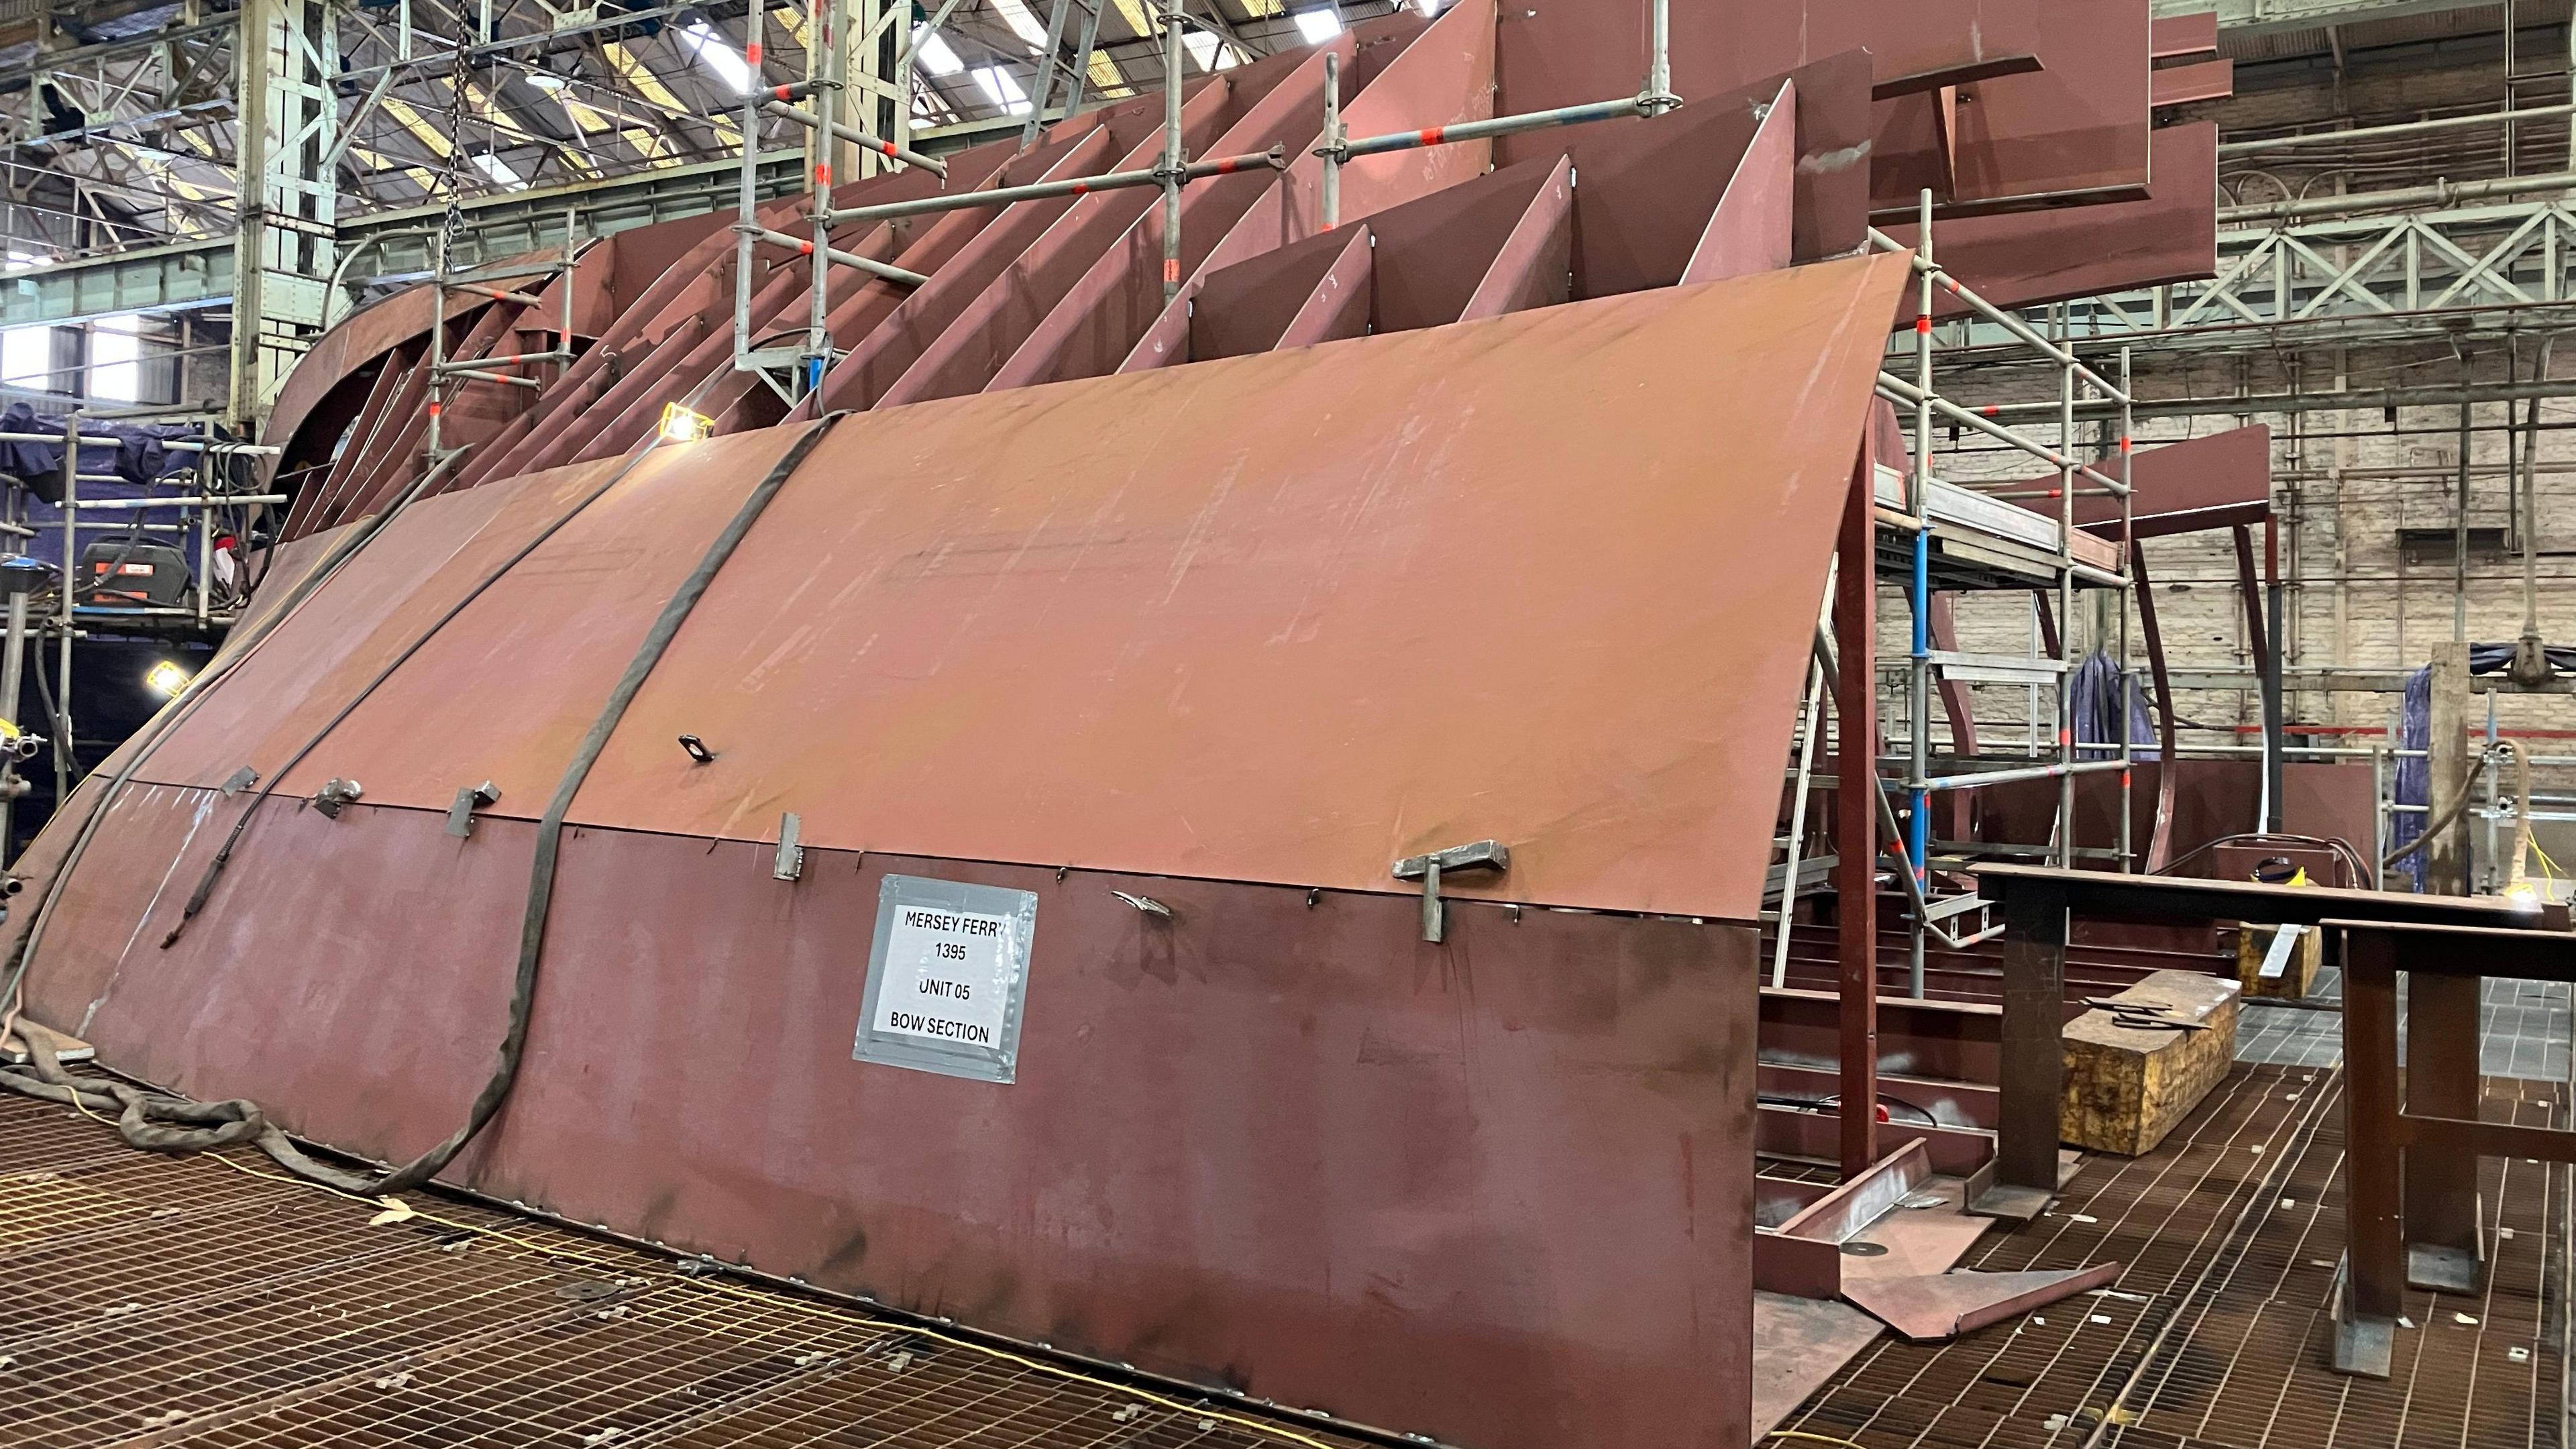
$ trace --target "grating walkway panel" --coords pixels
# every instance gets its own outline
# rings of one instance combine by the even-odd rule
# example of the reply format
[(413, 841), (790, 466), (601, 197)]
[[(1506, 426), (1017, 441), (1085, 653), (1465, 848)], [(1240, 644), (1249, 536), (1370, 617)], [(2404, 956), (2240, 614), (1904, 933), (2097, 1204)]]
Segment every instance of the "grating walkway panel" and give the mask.
[[(2481, 992), (2481, 1071), (2490, 1076), (2558, 1082), (2570, 1079), (2571, 993), (2576, 989), (2562, 984), (2486, 977)], [(2331, 966), (2320, 969), (2307, 1006), (2285, 1006), (2247, 998), (2239, 1024), (2238, 1060), (2296, 1066), (2331, 1066), (2340, 1062), (2340, 970)], [(2401, 1013), (2405, 986), (2400, 982)]]
[(2271, 1006), (2249, 1001), (2240, 1012), (2236, 1048), (2237, 1061), (2303, 1068), (2328, 1068), (2341, 1064), (2342, 1026), (2340, 1011)]
[(336, 1446), (341, 1449), (411, 1446), (883, 1446), (918, 1449), (1338, 1449), (1361, 1442), (1266, 1416), (1249, 1404), (1113, 1383), (1064, 1364), (841, 1305), (690, 1273), (671, 1258), (424, 1193), (391, 1208), (279, 1178), (265, 1158), (244, 1152), (171, 1159), (128, 1149), (107, 1126), (65, 1108), (0, 1094), (0, 1445)]
[[(1782, 1426), (1875, 1448), (2178, 1449), (2184, 1445), (2263, 1449), (2553, 1449), (2560, 1443), (2561, 1305), (2543, 1278), (2565, 1279), (2555, 1255), (2565, 1219), (2563, 1171), (2515, 1160), (2483, 1163), (2491, 1269), (2485, 1289), (2466, 1297), (2410, 1292), (2390, 1382), (2345, 1378), (2330, 1371), (2331, 1297), (2343, 1240), (2341, 1072), (2332, 1068), (2241, 1064), (2173, 1138), (2140, 1159), (2089, 1156), (2048, 1217), (1988, 1238), (1963, 1266), (1987, 1270), (2073, 1267), (2114, 1258), (2126, 1266), (2110, 1287), (1942, 1344), (1912, 1344), (1885, 1337), (1849, 1364)], [(2564, 1091), (2552, 1084), (2491, 1078), (2489, 1115), (2541, 1125), (2560, 1109)]]

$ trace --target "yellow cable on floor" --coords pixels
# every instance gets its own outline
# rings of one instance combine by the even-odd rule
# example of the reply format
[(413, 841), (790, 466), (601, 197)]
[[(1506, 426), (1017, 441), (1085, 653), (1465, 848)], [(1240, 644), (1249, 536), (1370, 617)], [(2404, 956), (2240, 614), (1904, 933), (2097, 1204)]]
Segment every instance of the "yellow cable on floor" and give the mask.
[(1836, 1446), (1846, 1449), (1866, 1449), (1866, 1447), (1850, 1439), (1792, 1430), (1772, 1430), (1763, 1435), (1764, 1439), (1783, 1439), (1813, 1442)]

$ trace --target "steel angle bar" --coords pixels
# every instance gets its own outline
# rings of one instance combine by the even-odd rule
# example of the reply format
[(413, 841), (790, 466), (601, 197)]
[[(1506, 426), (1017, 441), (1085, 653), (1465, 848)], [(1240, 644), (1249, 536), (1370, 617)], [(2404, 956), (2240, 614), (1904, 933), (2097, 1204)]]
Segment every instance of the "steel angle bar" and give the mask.
[(2439, 251), (2449, 253), (2461, 263), (2463, 268), (2453, 283), (2430, 304), (2435, 310), (2449, 306), (2454, 298), (2484, 282), (2499, 293), (2510, 294), (2510, 303), (2528, 304), (2537, 300), (2495, 269), (2510, 265), (2525, 250), (2540, 229), (2546, 213), (2535, 213), (2480, 257), (2471, 260), (2465, 250), (2440, 233), (2428, 228), (2423, 233)]
[(2333, 275), (2298, 314), (2301, 320), (2317, 315), (2339, 293), (2351, 296), (2380, 312), (2395, 312), (2396, 308), (2373, 292), (2361, 281), (2405, 234), (2405, 227), (2389, 228), (2351, 264), (2338, 268), (2294, 234), (2281, 234), (2284, 242)]

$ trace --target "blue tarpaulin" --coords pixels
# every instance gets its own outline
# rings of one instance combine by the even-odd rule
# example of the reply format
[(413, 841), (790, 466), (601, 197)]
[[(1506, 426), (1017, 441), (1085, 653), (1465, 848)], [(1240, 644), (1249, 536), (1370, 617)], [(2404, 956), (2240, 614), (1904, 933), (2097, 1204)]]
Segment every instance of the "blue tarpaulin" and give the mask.
[[(82, 419), (77, 423), (82, 438), (115, 438), (115, 443), (83, 443), (78, 450), (79, 496), (84, 502), (196, 493), (198, 452), (170, 450), (168, 442), (204, 437), (201, 429), (185, 425), (149, 425)], [(0, 442), (0, 471), (25, 483), (28, 494), (22, 522), (36, 529), (35, 537), (10, 540), (11, 549), (59, 567), (64, 563), (61, 502), (63, 495), (64, 416), (38, 412), (21, 400), (0, 410), (0, 435), (17, 440)], [(176, 544), (178, 534), (137, 532), (137, 524), (179, 524), (183, 516), (177, 508), (85, 512), (80, 520), (82, 547), (101, 540), (146, 536)], [(49, 441), (23, 441), (37, 434)]]
[[(2396, 762), (2393, 803), (2421, 807), (2429, 803), (2429, 762), (2422, 754), (2429, 749), (2430, 666), (2412, 672), (2402, 700), (2399, 749), (2417, 752), (2413, 757), (2401, 753)], [(2471, 674), (2502, 673), (2511, 663), (2517, 645), (2509, 642), (2471, 644), (2469, 663)], [(2420, 837), (2427, 820), (2421, 810), (2391, 813), (2386, 849), (2393, 852)], [(2576, 674), (2576, 646), (2543, 646), (2553, 671)], [(2417, 892), (2424, 890), (2427, 852), (2417, 851), (2399, 863)]]
[[(2069, 681), (2078, 759), (2116, 758), (2119, 752), (2114, 723), (2120, 712), (2125, 671), (2105, 650), (2098, 649), (2079, 662)], [(2130, 696), (2129, 738), (2132, 759), (2157, 759), (2156, 734), (2143, 689)]]

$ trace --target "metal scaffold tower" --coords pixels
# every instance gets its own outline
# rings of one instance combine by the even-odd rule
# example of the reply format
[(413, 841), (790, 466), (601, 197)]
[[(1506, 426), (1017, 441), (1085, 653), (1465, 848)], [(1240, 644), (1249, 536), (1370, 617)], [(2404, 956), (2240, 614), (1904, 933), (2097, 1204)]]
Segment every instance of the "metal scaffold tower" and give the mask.
[[(793, 402), (818, 389), (835, 356), (829, 331), (830, 269), (837, 264), (879, 279), (914, 287), (928, 278), (881, 261), (832, 248), (830, 232), (838, 219), (832, 208), (836, 153), (921, 168), (945, 180), (945, 164), (845, 120), (852, 89), (846, 74), (849, 46), (839, 29), (843, 8), (833, 0), (810, 0), (806, 80), (751, 91), (742, 98), (742, 148), (736, 225), (734, 343), (735, 368), (758, 372), (783, 399)], [(808, 135), (807, 236), (800, 237), (766, 226), (758, 219), (758, 126), (763, 115), (791, 121)], [(809, 299), (802, 343), (789, 344), (755, 333), (752, 261), (756, 244), (785, 249), (810, 258)], [(755, 6), (745, 13), (744, 56), (757, 82), (764, 53), (762, 8)], [(880, 37), (909, 7), (887, 7), (867, 29), (860, 46), (872, 53)], [(911, 36), (907, 34), (893, 69), (899, 86), (910, 72)]]
[[(13, 809), (28, 788), (17, 767), (37, 754), (50, 752), (55, 800), (60, 803), (80, 781), (72, 706), (76, 641), (108, 633), (132, 637), (213, 640), (233, 623), (248, 596), (247, 579), (223, 577), (217, 538), (251, 536), (287, 496), (239, 486), (235, 460), (276, 454), (277, 448), (225, 438), (210, 413), (183, 406), (73, 409), (64, 416), (60, 433), (0, 432), (0, 444), (48, 445), (62, 448), (60, 518), (31, 522), (29, 484), (9, 478), (0, 530), (14, 550), (46, 531), (59, 531), (63, 567), (49, 582), (54, 596), (49, 618), (38, 612), (33, 598), (45, 585), (39, 565), (0, 569), (0, 592), (6, 595), (5, 625), (0, 625), (0, 717), (10, 725), (0, 756), (0, 856), (14, 854)], [(83, 454), (122, 448), (128, 440), (111, 433), (83, 431), (98, 424), (185, 419), (198, 423), (200, 436), (164, 438), (160, 447), (195, 459), (187, 472), (157, 480), (178, 490), (132, 496), (83, 498), (82, 485), (130, 482), (119, 473), (90, 471)], [(127, 556), (146, 541), (184, 552), (190, 561), (190, 587), (179, 603), (152, 603), (126, 595), (121, 576)], [(18, 701), (32, 650), (46, 704), (43, 735), (30, 728)], [(116, 545), (98, 560), (87, 555), (102, 542)], [(164, 509), (175, 515), (168, 521), (149, 520), (145, 513)], [(54, 649), (50, 667), (40, 654), (47, 643)]]
[[(1976, 891), (1945, 887), (1935, 862), (1944, 854), (1963, 860), (1980, 849), (1974, 842), (1937, 839), (1932, 827), (1935, 802), (1951, 791), (2040, 779), (2057, 781), (2055, 824), (2044, 855), (2062, 866), (2087, 853), (2114, 857), (2119, 871), (2138, 868), (2129, 791), (2134, 753), (2127, 724), (2137, 701), (2127, 603), (2135, 576), (2135, 547), (2093, 537), (2076, 522), (2079, 497), (2119, 499), (2119, 541), (2129, 538), (2131, 427), (2128, 356), (2122, 352), (2116, 383), (2017, 316), (1989, 302), (1938, 265), (1930, 193), (1918, 200), (1917, 241), (1911, 248), (1873, 228), (1873, 249), (1910, 254), (1916, 289), (1911, 340), (1891, 361), (1910, 362), (1910, 377), (1882, 369), (1876, 394), (1897, 409), (1911, 448), (1909, 458), (1869, 458), (1874, 549), (1864, 566), (1903, 593), (1911, 616), (1908, 649), (1890, 670), (1902, 734), (1895, 753), (1877, 757), (1868, 795), (1875, 827), (1863, 836), (1840, 830), (1835, 847), (1871, 862), (1891, 843), (1902, 853), (1892, 873), (1903, 897), (1909, 996), (1924, 997), (1926, 948), (1965, 949), (2000, 931)], [(1828, 861), (1809, 854), (1809, 793), (1815, 786), (1828, 687), (1844, 666), (1837, 649), (1875, 655), (1871, 620), (1836, 614), (1830, 585), (1789, 764), (1789, 829), (1772, 894), (1777, 903), (1770, 983), (1787, 985), (1797, 898), (1825, 886)], [(2053, 438), (1998, 422), (1994, 409), (1965, 407), (1940, 394), (1935, 376), (1934, 318), (1945, 309), (1983, 320), (2059, 374)], [(2021, 685), (2037, 710), (2042, 695), (2053, 696), (2054, 742), (2033, 737), (2029, 763), (1933, 751), (1932, 730), (1942, 685)], [(2116, 590), (2122, 726), (2116, 740), (2078, 741), (2074, 705), (2074, 602), (2079, 590)], [(1936, 594), (1994, 590), (2028, 591), (2057, 625), (2038, 630), (2026, 654), (2007, 656), (1934, 647)], [(1942, 478), (1932, 467), (1936, 428), (1972, 431), (2057, 470), (2048, 486)], [(2073, 841), (2078, 775), (2116, 772), (2119, 778), (2117, 844), (2108, 851), (2084, 852)], [(2074, 430), (2079, 399), (2117, 408), (2116, 460), (2086, 462)], [(1875, 989), (1875, 909), (1856, 911), (1846, 892), (1838, 917), (1846, 961), (1866, 952)], [(1837, 771), (1878, 753), (1876, 743), (1846, 734), (1836, 720)]]

